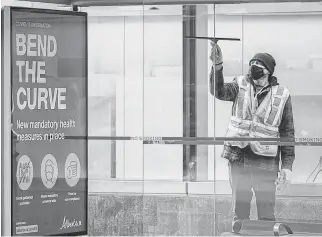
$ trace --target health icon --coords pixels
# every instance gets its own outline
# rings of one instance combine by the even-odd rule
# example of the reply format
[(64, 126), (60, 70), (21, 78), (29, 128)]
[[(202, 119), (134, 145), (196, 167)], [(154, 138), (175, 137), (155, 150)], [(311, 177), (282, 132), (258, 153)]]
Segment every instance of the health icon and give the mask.
[(70, 179), (77, 177), (77, 162), (75, 161), (71, 161), (69, 166), (67, 168), (67, 173), (68, 171), (67, 178)]
[(51, 154), (47, 154), (44, 158), (41, 165), (41, 176), (43, 184), (49, 189), (50, 189), (55, 185), (58, 175), (58, 167), (56, 159)]
[(32, 182), (33, 178), (33, 165), (30, 159), (27, 155), (24, 155), (20, 157), (17, 164), (17, 169), (16, 176), (18, 185), (21, 190), (28, 190)]
[(81, 169), (80, 162), (76, 154), (72, 153), (70, 154), (69, 154), (65, 163), (65, 175), (66, 183), (71, 187), (75, 186), (78, 182), (80, 177)]
[(52, 182), (53, 184), (54, 168), (54, 162), (53, 164), (52, 160), (47, 160), (45, 164), (45, 175), (47, 182)]

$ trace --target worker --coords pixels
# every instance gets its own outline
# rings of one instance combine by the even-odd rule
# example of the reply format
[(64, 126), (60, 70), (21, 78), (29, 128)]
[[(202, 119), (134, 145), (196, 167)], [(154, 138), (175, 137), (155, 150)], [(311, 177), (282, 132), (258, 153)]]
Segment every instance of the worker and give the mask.
[[(292, 167), (295, 157), (294, 144), (277, 144), (278, 140), (294, 141), (294, 127), (291, 97), (288, 89), (277, 82), (277, 78), (273, 75), (276, 64), (275, 60), (269, 53), (258, 53), (249, 61), (249, 69), (248, 74), (234, 78), (232, 82), (224, 83), (223, 70), (223, 58), (221, 49), (217, 43), (212, 43), (212, 50), (210, 58), (213, 64), (210, 76), (210, 93), (220, 100), (233, 102), (231, 116), (226, 135), (229, 139), (225, 140), (222, 157), (228, 160), (230, 185), (232, 189), (233, 209), (232, 231), (237, 234), (240, 230), (242, 221), (250, 218), (250, 205), (254, 192), (256, 199), (258, 220), (276, 221), (274, 211), (277, 187), (286, 187), (291, 181)], [(257, 138), (273, 138), (277, 143), (266, 145), (260, 143)]]

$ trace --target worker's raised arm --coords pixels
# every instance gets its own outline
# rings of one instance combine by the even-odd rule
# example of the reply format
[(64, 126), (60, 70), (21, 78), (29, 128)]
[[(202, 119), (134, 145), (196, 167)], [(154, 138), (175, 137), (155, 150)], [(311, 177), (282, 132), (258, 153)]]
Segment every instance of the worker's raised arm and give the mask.
[(234, 101), (238, 93), (239, 89), (236, 79), (229, 83), (224, 83), (223, 70), (223, 60), (222, 53), (220, 48), (217, 44), (212, 42), (212, 49), (210, 59), (212, 60), (213, 64), (210, 75), (210, 93), (216, 97), (218, 99), (226, 101)]

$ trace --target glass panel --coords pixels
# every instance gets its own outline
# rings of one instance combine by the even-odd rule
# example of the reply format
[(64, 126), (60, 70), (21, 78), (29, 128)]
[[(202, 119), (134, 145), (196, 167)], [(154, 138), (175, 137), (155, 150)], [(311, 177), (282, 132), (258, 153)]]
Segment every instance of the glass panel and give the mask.
[(81, 9), (88, 12), (89, 70), (89, 150), (89, 227), (91, 235), (113, 236), (138, 235), (143, 235), (142, 222), (143, 204), (142, 200), (143, 186), (143, 145), (141, 140), (132, 140), (133, 138), (143, 136), (143, 33), (144, 26), (143, 21), (143, 6), (115, 7), (92, 7)]
[[(239, 43), (226, 43), (230, 45), (226, 48), (224, 42), (218, 44), (222, 47), (224, 62), (224, 72), (225, 82), (231, 82), (234, 77), (247, 74), (249, 69), (249, 61), (255, 54), (261, 52), (270, 54), (275, 58), (276, 64), (274, 74), (280, 84), (289, 89), (291, 97), (295, 131), (296, 142), (305, 142), (305, 144), (296, 143), (295, 152), (295, 160), (293, 164), (292, 185), (281, 191), (277, 191), (275, 215), (277, 219), (293, 221), (316, 222), (321, 222), (320, 217), (307, 215), (303, 208), (310, 209), (310, 213), (314, 212), (316, 199), (294, 198), (296, 196), (321, 196), (321, 192), (312, 183), (322, 183), (321, 174), (322, 167), (321, 156), (321, 137), (322, 133), (320, 123), (322, 111), (318, 105), (321, 99), (320, 80), (322, 73), (320, 65), (322, 48), (320, 44), (322, 37), (322, 32), (319, 26), (322, 21), (322, 6), (318, 3), (273, 3), (271, 4), (216, 5), (216, 19), (215, 24), (216, 36), (221, 32), (227, 32), (231, 30), (232, 35), (237, 35), (243, 40)], [(216, 212), (219, 213), (217, 221), (218, 232), (231, 231), (232, 209), (230, 201), (231, 191), (227, 161), (220, 157), (223, 150), (221, 145), (216, 150)], [(221, 137), (225, 135), (232, 109), (232, 102), (227, 102), (216, 100), (215, 105), (216, 138)], [(255, 199), (252, 199), (250, 219), (257, 219)], [(233, 61), (234, 57), (240, 60)], [(279, 198), (281, 194), (285, 198)], [(265, 167), (262, 162), (261, 167)]]
[[(88, 24), (89, 58), (89, 112), (89, 136), (111, 137), (116, 135), (116, 113), (119, 109), (120, 105), (116, 109), (116, 101), (120, 96), (116, 93), (117, 85), (124, 81), (124, 20), (123, 18), (96, 16), (93, 14), (89, 15)], [(89, 179), (102, 179), (107, 180), (116, 176), (111, 170), (115, 170), (113, 161), (116, 156), (116, 150), (115, 143), (111, 139), (97, 140), (94, 139), (89, 141)], [(99, 33), (100, 37), (96, 37)]]
[[(322, 111), (319, 102), (321, 102), (321, 91), (317, 89), (321, 86), (321, 79), (322, 72), (320, 67), (322, 51), (321, 43), (322, 37), (322, 30), (320, 26), (322, 19), (322, 7), (318, 4), (307, 3), (301, 13), (293, 14), (285, 14), (258, 16), (250, 15), (244, 17), (244, 59), (245, 63), (250, 58), (253, 53), (265, 50), (273, 55), (277, 63), (275, 74), (280, 84), (286, 86), (290, 91), (292, 102), (295, 132), (295, 136), (298, 142), (308, 138), (321, 142), (322, 128), (319, 121), (322, 119)], [(301, 146), (296, 148), (295, 153), (295, 159), (293, 167), (293, 181), (297, 183), (305, 183), (308, 177), (318, 163), (321, 155), (321, 147), (305, 147)], [(278, 40), (266, 40), (273, 32), (278, 36)], [(313, 12), (307, 11), (305, 8), (314, 6), (318, 7)], [(259, 25), (261, 29), (261, 34), (256, 34)], [(262, 45), (260, 42), (266, 42)], [(317, 178), (316, 182), (320, 182)], [(281, 7), (288, 7), (285, 5)]]
[[(92, 7), (87, 9), (89, 16), (89, 109), (89, 135), (94, 138), (89, 141), (89, 178), (93, 180), (126, 179), (143, 180), (143, 151), (142, 142), (138, 141), (126, 141), (133, 137), (142, 136), (143, 131), (143, 24), (142, 7), (136, 6), (131, 7)], [(122, 140), (116, 143), (116, 140)]]
[[(206, 138), (214, 129), (210, 124), (212, 111), (208, 111), (208, 101), (214, 99), (209, 96), (208, 73), (210, 69), (208, 60), (210, 41), (202, 39), (189, 39), (190, 36), (205, 37), (214, 37), (207, 31), (213, 20), (209, 12), (213, 14), (213, 5), (159, 6), (145, 5), (144, 51), (145, 72), (144, 89), (144, 137), (160, 137), (178, 139), (193, 137), (201, 137)], [(161, 147), (148, 145), (145, 149), (145, 179), (166, 179), (204, 181), (212, 180), (213, 173), (209, 169), (208, 163), (213, 164), (213, 157), (208, 156), (208, 147), (192, 145), (181, 148)], [(196, 177), (192, 177), (188, 172), (195, 169)]]
[[(146, 5), (144, 13), (144, 135), (146, 138), (151, 137), (182, 137), (183, 131), (183, 117), (182, 80), (182, 23), (181, 6), (150, 6)], [(182, 181), (183, 174), (182, 169), (183, 165), (182, 152), (182, 146), (144, 145), (144, 180), (171, 180)]]
[[(225, 82), (231, 82), (234, 78), (243, 74), (242, 67), (243, 63), (242, 58), (243, 48), (242, 44), (243, 40), (243, 18), (238, 13), (237, 15), (231, 14), (226, 14), (225, 5), (216, 5), (215, 12), (216, 10), (215, 19), (211, 21), (211, 29), (215, 29), (215, 33), (216, 37), (233, 38), (241, 39), (241, 41), (218, 41), (218, 44), (222, 50), (224, 67), (223, 72)], [(215, 121), (212, 125), (212, 129), (215, 124), (215, 137), (225, 137), (228, 124), (231, 115), (232, 103), (231, 101), (220, 100), (211, 95), (212, 100), (208, 100), (211, 102), (210, 111), (215, 109), (214, 113), (211, 113), (211, 121)], [(228, 171), (227, 160), (222, 158), (221, 155), (223, 151), (223, 145), (217, 145), (215, 148), (215, 176), (213, 173), (208, 177), (215, 177), (215, 180), (228, 180)]]
[[(218, 5), (216, 9), (216, 35), (222, 30), (229, 32), (231, 27), (233, 34), (242, 36), (242, 43), (234, 43), (226, 42), (231, 46), (226, 48), (224, 42), (220, 43), (224, 57), (224, 70), (225, 82), (229, 82), (236, 76), (247, 73), (249, 60), (258, 52), (268, 52), (274, 56), (277, 64), (274, 74), (277, 77), (280, 84), (286, 86), (291, 93), (295, 131), (295, 135), (298, 141), (314, 141), (319, 142), (322, 132), (319, 123), (308, 122), (313, 119), (318, 121), (321, 116), (321, 111), (317, 106), (319, 102), (321, 94), (317, 89), (320, 83), (318, 79), (322, 72), (318, 66), (322, 47), (319, 47), (319, 43), (322, 37), (322, 32), (319, 25), (322, 20), (322, 14), (316, 11), (312, 12), (312, 8), (319, 9), (322, 7), (318, 4), (312, 3), (305, 3), (302, 10), (297, 8), (298, 4), (279, 4), (280, 8), (276, 8), (276, 4), (240, 4), (235, 6), (229, 5)], [(296, 150), (296, 158), (294, 164), (294, 173), (299, 172), (302, 174), (295, 175), (295, 182), (306, 182), (305, 177), (314, 169), (320, 158), (321, 151), (318, 147), (310, 148), (298, 147)], [(231, 102), (216, 100), (216, 136), (220, 137), (224, 135), (226, 130), (231, 112)], [(236, 54), (236, 51), (243, 55), (241, 62), (231, 63), (233, 57), (232, 53)], [(216, 169), (223, 171), (220, 165), (222, 159), (219, 158)], [(269, 40), (272, 34), (278, 35), (278, 40)], [(220, 177), (220, 172), (217, 180), (228, 179), (228, 175)], [(303, 165), (308, 167), (303, 173)], [(307, 162), (307, 156), (313, 162)], [(280, 9), (284, 9), (287, 12), (282, 13)], [(310, 82), (303, 81), (303, 77)], [(234, 63), (235, 70), (231, 68)], [(221, 150), (216, 156), (220, 156)], [(238, 54), (234, 57), (238, 59)]]
[[(265, 50), (270, 52), (275, 57), (277, 64), (275, 75), (281, 84), (286, 86), (290, 91), (292, 102), (295, 131), (295, 136), (298, 141), (305, 141), (309, 138), (316, 141), (321, 141), (322, 129), (320, 122), (322, 116), (322, 112), (320, 108), (321, 96), (321, 91), (317, 89), (321, 84), (321, 79), (322, 72), (320, 67), (322, 51), (321, 43), (322, 35), (322, 31), (320, 24), (322, 21), (322, 9), (319, 4), (311, 3), (306, 3), (304, 8), (301, 13), (256, 16), (250, 15), (244, 17), (244, 59), (250, 58), (251, 54), (257, 51)], [(321, 147), (308, 147), (298, 146), (295, 151), (295, 159), (293, 167), (293, 181), (296, 183), (305, 183), (310, 174), (316, 167), (321, 156)], [(269, 36), (273, 31), (278, 35), (278, 40), (265, 40), (265, 45), (261, 45), (257, 42), (261, 42)], [(254, 34), (259, 25), (262, 29), (262, 34)], [(314, 12), (306, 10), (316, 5)], [(315, 182), (322, 182), (316, 178)]]
[[(185, 36), (208, 36), (208, 7), (213, 10), (213, 5), (172, 5), (168, 6), (151, 5), (147, 1), (144, 12), (144, 136), (145, 140), (164, 139), (158, 144), (144, 144), (144, 194), (143, 204), (144, 208), (143, 233), (147, 235), (196, 235), (209, 236), (214, 235), (214, 207), (213, 186), (207, 190), (212, 184), (197, 182), (191, 183), (188, 181), (208, 181), (208, 146), (195, 144), (190, 145), (183, 140), (193, 137), (208, 137), (208, 40), (190, 40)], [(168, 144), (169, 140), (175, 141), (176, 144)]]

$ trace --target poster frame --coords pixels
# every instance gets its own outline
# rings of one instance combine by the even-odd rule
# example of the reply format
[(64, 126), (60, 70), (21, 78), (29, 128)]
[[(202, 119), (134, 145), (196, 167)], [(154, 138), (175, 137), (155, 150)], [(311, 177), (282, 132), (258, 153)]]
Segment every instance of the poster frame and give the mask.
[[(47, 235), (48, 236), (83, 236), (88, 234), (88, 20), (86, 12), (58, 10), (34, 8), (18, 7), (7, 6), (2, 8), (2, 24), (1, 28), (2, 38), (2, 56), (2, 75), (1, 85), (2, 87), (2, 105), (1, 103), (2, 121), (1, 125), (2, 127), (1, 158), (2, 166), (2, 192), (1, 235), (4, 236), (13, 236), (12, 229), (13, 220), (12, 218), (13, 206), (12, 202), (13, 192), (13, 183), (14, 183), (12, 171), (12, 154), (11, 121), (11, 114), (12, 102), (11, 98), (12, 82), (12, 73), (13, 69), (11, 63), (11, 56), (13, 52), (13, 45), (11, 44), (12, 30), (12, 13), (16, 11), (21, 12), (29, 13), (52, 14), (84, 17), (85, 23), (85, 97), (85, 121), (86, 119), (85, 137), (74, 139), (84, 139), (86, 144), (85, 151), (86, 174), (85, 187), (85, 226), (85, 231), (78, 232)], [(10, 156), (10, 160), (5, 158)]]
[[(11, 26), (10, 22), (11, 16), (11, 11), (9, 7), (5, 7), (1, 9), (2, 14), (1, 17), (2, 24), (1, 25), (1, 43), (2, 51), (1, 55), (2, 59), (1, 68), (1, 124), (1, 170), (1, 189), (2, 193), (1, 202), (2, 207), (1, 212), (1, 236), (11, 236), (11, 215), (12, 211), (11, 204), (11, 189), (12, 185), (11, 180), (11, 98), (11, 47), (10, 49), (11, 41)], [(4, 157), (10, 157), (10, 159), (4, 159)], [(6, 80), (3, 78), (10, 78)]]

